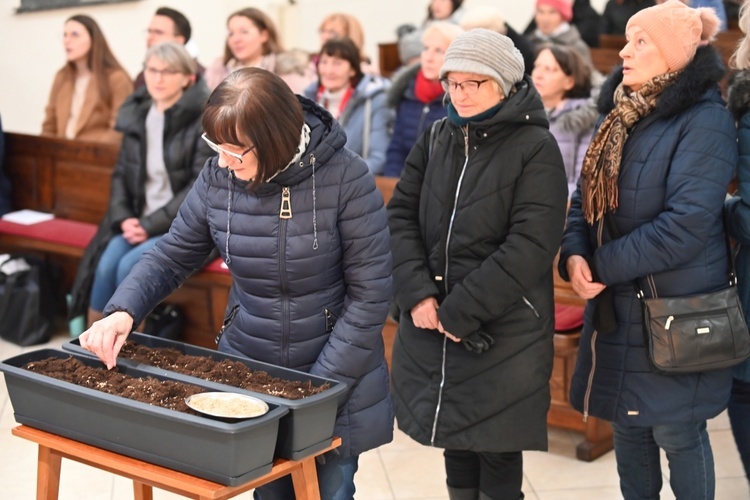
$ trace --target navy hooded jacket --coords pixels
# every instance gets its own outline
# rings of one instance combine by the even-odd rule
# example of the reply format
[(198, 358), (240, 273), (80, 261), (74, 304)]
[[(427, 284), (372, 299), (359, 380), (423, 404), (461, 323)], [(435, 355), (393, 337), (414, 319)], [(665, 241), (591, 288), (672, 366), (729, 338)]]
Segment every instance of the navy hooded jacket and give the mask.
[[(343, 456), (355, 455), (392, 440), (393, 411), (381, 333), (391, 295), (391, 255), (386, 213), (381, 196), (364, 160), (343, 147), (347, 138), (330, 114), (304, 97), (300, 97), (311, 132), (310, 142), (299, 163), (293, 164), (253, 192), (246, 189), (247, 183), (236, 178), (210, 158), (183, 204), (168, 234), (137, 264), (105, 308), (105, 314), (121, 309), (131, 314), (137, 325), (154, 306), (195, 271), (214, 248), (218, 248), (233, 278), (226, 328), (219, 343), (219, 350), (345, 382), (349, 391), (341, 402), (334, 432), (344, 440), (339, 452)], [(289, 191), (292, 218), (280, 218), (282, 191)]]

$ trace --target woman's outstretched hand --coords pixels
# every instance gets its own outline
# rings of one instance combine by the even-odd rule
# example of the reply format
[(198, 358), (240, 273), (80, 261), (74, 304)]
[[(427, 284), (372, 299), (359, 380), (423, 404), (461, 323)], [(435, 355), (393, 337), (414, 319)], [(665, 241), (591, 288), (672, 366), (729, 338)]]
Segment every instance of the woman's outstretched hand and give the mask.
[(93, 352), (107, 367), (107, 369), (112, 369), (116, 364), (117, 355), (124, 344), (133, 326), (133, 318), (127, 313), (122, 311), (118, 311), (96, 322), (86, 331), (79, 336), (81, 347)]

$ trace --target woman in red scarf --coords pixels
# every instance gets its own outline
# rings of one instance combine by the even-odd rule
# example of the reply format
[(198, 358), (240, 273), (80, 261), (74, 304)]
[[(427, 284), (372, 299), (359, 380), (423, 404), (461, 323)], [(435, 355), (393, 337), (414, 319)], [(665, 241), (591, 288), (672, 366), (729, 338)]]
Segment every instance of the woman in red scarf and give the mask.
[(463, 30), (456, 25), (446, 22), (436, 22), (427, 27), (422, 37), (423, 48), (419, 62), (402, 70), (393, 77), (393, 83), (388, 93), (388, 106), (396, 109), (396, 117), (391, 141), (386, 154), (386, 162), (383, 172), (383, 176), (400, 177), (406, 157), (418, 139), (431, 123), (446, 116), (447, 111), (443, 103), (444, 92), (439, 81), (439, 72), (444, 60), (445, 52), (450, 44)]

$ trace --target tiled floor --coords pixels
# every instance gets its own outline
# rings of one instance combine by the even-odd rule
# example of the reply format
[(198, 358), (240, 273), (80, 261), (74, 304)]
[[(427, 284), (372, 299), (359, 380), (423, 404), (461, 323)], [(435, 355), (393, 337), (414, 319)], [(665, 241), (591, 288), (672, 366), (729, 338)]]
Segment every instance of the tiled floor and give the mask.
[[(524, 454), (525, 490), (527, 500), (607, 500), (620, 498), (614, 456), (611, 452), (591, 463), (575, 460), (575, 447), (581, 437), (573, 432), (550, 429), (550, 449), (548, 453), (530, 452)], [(356, 478), (358, 500), (447, 499), (441, 450), (419, 446), (397, 430), (394, 442), (361, 456), (359, 471)], [(0, 376), (0, 500), (30, 500), (35, 498), (35, 476), (36, 446), (11, 435), (9, 430), (16, 425), (4, 381)], [(59, 500), (128, 500), (133, 498), (133, 491), (129, 480), (63, 459)], [(738, 500), (750, 498), (750, 491), (733, 440), (726, 415), (722, 414), (708, 424), (716, 462), (717, 500)], [(41, 346), (24, 349), (0, 340), (0, 360)], [(675, 499), (668, 485), (668, 467), (663, 459), (665, 482), (662, 500)], [(181, 497), (155, 489), (154, 500), (169, 500)], [(47, 345), (56, 347), (68, 340), (65, 335), (58, 335)], [(237, 498), (249, 500), (251, 495), (245, 494)]]

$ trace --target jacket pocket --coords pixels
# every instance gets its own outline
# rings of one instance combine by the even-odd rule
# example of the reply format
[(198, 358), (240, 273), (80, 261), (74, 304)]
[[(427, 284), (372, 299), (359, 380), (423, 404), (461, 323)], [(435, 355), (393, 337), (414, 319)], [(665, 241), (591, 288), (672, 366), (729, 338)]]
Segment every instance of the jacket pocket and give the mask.
[(224, 320), (221, 328), (215, 338), (215, 343), (218, 345), (222, 336), (225, 332), (232, 324), (239, 310), (239, 304), (233, 306), (227, 315)]

